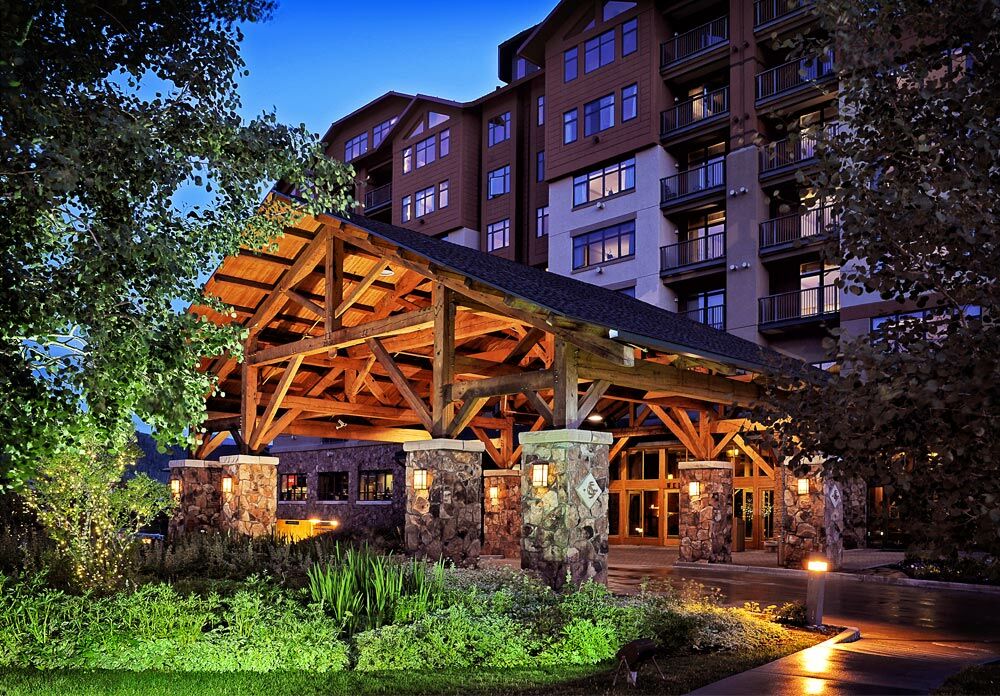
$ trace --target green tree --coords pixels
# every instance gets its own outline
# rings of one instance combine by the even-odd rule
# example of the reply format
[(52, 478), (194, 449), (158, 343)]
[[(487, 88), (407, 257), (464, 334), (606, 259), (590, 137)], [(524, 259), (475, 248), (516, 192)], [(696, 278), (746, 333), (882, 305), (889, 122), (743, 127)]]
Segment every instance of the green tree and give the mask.
[[(239, 329), (217, 327), (183, 310), (199, 297), (205, 273), (242, 245), (256, 248), (270, 243), (300, 213), (343, 210), (350, 200), (352, 169), (323, 156), (321, 143), (303, 127), (282, 126), (270, 112), (249, 120), (241, 119), (237, 79), (246, 74), (239, 50), (241, 24), (266, 20), (273, 10), (273, 0), (172, 0), (166, 3), (137, 0), (0, 0), (0, 292), (0, 481), (17, 488), (30, 478), (35, 463), (71, 450), (82, 454), (92, 435), (110, 445), (132, 430), (133, 413), (151, 425), (161, 444), (192, 444), (194, 434), (184, 429), (203, 420), (205, 396), (214, 386), (197, 368), (202, 357), (239, 352)], [(297, 187), (305, 201), (300, 210), (261, 209), (260, 201), (269, 181), (286, 180)]]
[(827, 456), (826, 473), (839, 477), (858, 476), (896, 496), (913, 543), (945, 554), (977, 548), (1000, 552), (1000, 458), (993, 449), (1000, 436), (1000, 334), (997, 323), (1000, 257), (997, 241), (1000, 158), (1000, 3), (986, 0), (829, 0), (815, 5), (826, 35), (821, 39), (799, 39), (798, 49), (807, 52), (835, 47), (840, 80), (841, 117), (847, 127), (839, 135), (826, 138), (819, 171), (812, 182), (839, 215), (839, 232), (828, 255), (842, 265), (841, 281), (847, 292), (911, 311), (868, 335), (842, 329), (829, 343), (841, 371), (825, 379), (774, 382), (771, 388), (773, 406), (757, 416), (773, 426), (780, 454), (795, 456), (794, 466), (815, 453)]

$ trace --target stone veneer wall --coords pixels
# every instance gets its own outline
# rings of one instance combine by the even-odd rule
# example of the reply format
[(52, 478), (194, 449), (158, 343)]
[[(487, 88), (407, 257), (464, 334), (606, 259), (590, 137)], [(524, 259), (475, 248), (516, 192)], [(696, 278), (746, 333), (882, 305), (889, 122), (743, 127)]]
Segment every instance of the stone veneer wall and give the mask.
[[(505, 558), (518, 558), (520, 554), (520, 542), (523, 520), (521, 508), (521, 474), (519, 469), (489, 470), (483, 472), (483, 494), (484, 498), (483, 517), (483, 554), (501, 556)], [(490, 496), (490, 489), (495, 486), (497, 490), (497, 497), (494, 501)]]
[(277, 517), (277, 470), (278, 458), (248, 455), (221, 456), (222, 475), (232, 477), (232, 492), (223, 494), (221, 528), (229, 531), (254, 537), (271, 534), (274, 530)]
[(844, 525), (843, 540), (845, 549), (867, 548), (867, 518), (868, 488), (866, 482), (862, 478), (854, 477), (842, 482), (841, 486), (844, 497)]
[(167, 534), (171, 537), (182, 533), (216, 531), (220, 529), (220, 523), (222, 507), (221, 492), (221, 465), (216, 462), (186, 459), (169, 461), (170, 479), (180, 479), (182, 488), (179, 503), (169, 522)]
[[(482, 456), (485, 446), (477, 441), (435, 439), (427, 441), (403, 443), (406, 454), (406, 490), (407, 496), (404, 533), (405, 545), (408, 552), (431, 559), (448, 558), (458, 565), (472, 565), (478, 561), (481, 550), (482, 510)], [(428, 470), (428, 489), (421, 491), (414, 490), (414, 472), (418, 469)]]
[[(680, 538), (679, 560), (683, 562), (710, 563), (731, 563), (733, 511), (733, 464), (729, 462), (713, 461), (691, 461), (679, 463), (679, 518)], [(696, 480), (701, 488), (696, 499), (690, 496), (690, 484)]]
[[(295, 451), (281, 451), (277, 474), (304, 473), (307, 478), (307, 499), (303, 501), (278, 501), (278, 519), (300, 520), (311, 519), (336, 520), (340, 531), (363, 530), (395, 530), (402, 536), (406, 498), (405, 468), (401, 463), (402, 446), (398, 444), (364, 444)], [(358, 501), (361, 471), (392, 471), (393, 477), (393, 493), (391, 501)], [(348, 501), (321, 501), (317, 499), (319, 474), (325, 472), (348, 472)]]
[[(607, 583), (609, 450), (612, 439), (611, 433), (566, 429), (562, 430), (520, 433), (519, 439), (522, 446), (521, 487), (523, 530), (521, 541), (521, 567), (539, 573), (550, 586), (557, 589), (565, 585), (567, 573), (574, 584), (589, 580)], [(600, 493), (591, 505), (587, 505), (576, 490), (592, 474)], [(548, 464), (548, 486), (535, 488), (532, 483), (533, 464)]]
[(842, 562), (843, 542), (844, 502), (840, 484), (818, 475), (819, 466), (814, 465), (812, 473), (806, 479), (809, 483), (809, 492), (803, 495), (798, 492), (798, 477), (786, 466), (781, 466), (777, 477), (776, 516), (779, 526), (778, 564), (792, 568), (803, 568), (811, 554), (823, 554), (831, 564), (831, 571), (840, 568)]

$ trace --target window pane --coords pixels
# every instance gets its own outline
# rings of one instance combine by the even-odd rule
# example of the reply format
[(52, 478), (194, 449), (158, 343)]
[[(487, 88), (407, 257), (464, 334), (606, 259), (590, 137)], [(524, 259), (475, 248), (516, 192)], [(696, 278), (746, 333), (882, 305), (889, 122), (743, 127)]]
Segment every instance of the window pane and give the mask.
[(629, 55), (637, 50), (637, 18), (626, 22), (622, 26), (622, 57)]
[(440, 156), (443, 157), (450, 153), (450, 129), (444, 129), (440, 134)]
[(564, 52), (564, 83), (576, 79), (578, 72), (578, 49), (574, 47)]

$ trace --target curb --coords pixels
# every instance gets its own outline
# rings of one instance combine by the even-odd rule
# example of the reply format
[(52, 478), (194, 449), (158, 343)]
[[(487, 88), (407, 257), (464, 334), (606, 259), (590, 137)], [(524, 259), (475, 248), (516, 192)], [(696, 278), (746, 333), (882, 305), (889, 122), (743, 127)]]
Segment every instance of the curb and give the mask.
[[(908, 578), (896, 578), (873, 575), (863, 575), (846, 572), (831, 572), (829, 577), (841, 580), (874, 584), (915, 587), (942, 590), (955, 590), (991, 594), (1000, 594), (1000, 586), (927, 580)], [(776, 577), (808, 577), (808, 571), (796, 569), (778, 568), (723, 564), (709, 564), (677, 562), (671, 567), (688, 570), (697, 570), (713, 572), (743, 572)], [(614, 566), (614, 568), (637, 571), (654, 568), (649, 566)]]
[(860, 640), (862, 636), (859, 628), (853, 627), (844, 627), (838, 634), (807, 649), (806, 650), (821, 646), (851, 643)]

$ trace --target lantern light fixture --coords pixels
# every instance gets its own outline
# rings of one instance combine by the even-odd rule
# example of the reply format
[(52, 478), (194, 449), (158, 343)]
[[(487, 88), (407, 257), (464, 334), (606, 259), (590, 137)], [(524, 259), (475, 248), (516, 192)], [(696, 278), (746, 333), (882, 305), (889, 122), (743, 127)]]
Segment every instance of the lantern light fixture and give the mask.
[(807, 495), (809, 492), (809, 480), (806, 478), (799, 478), (797, 482), (797, 491), (799, 495)]
[(534, 463), (532, 466), (532, 483), (534, 487), (546, 487), (548, 484), (548, 463)]
[(225, 494), (231, 494), (233, 491), (233, 480), (231, 476), (224, 476), (221, 481), (222, 485), (222, 492)]
[(414, 490), (420, 491), (424, 491), (428, 490), (428, 469), (414, 469)]
[(689, 496), (692, 498), (696, 498), (700, 496), (701, 491), (700, 482), (698, 481), (690, 481), (688, 488)]
[(490, 485), (488, 491), (488, 496), (492, 504), (497, 504), (499, 499), (499, 487), (496, 485)]
[(182, 483), (181, 479), (177, 478), (173, 478), (170, 482), (170, 489), (173, 497), (178, 498), (180, 497), (182, 490)]

